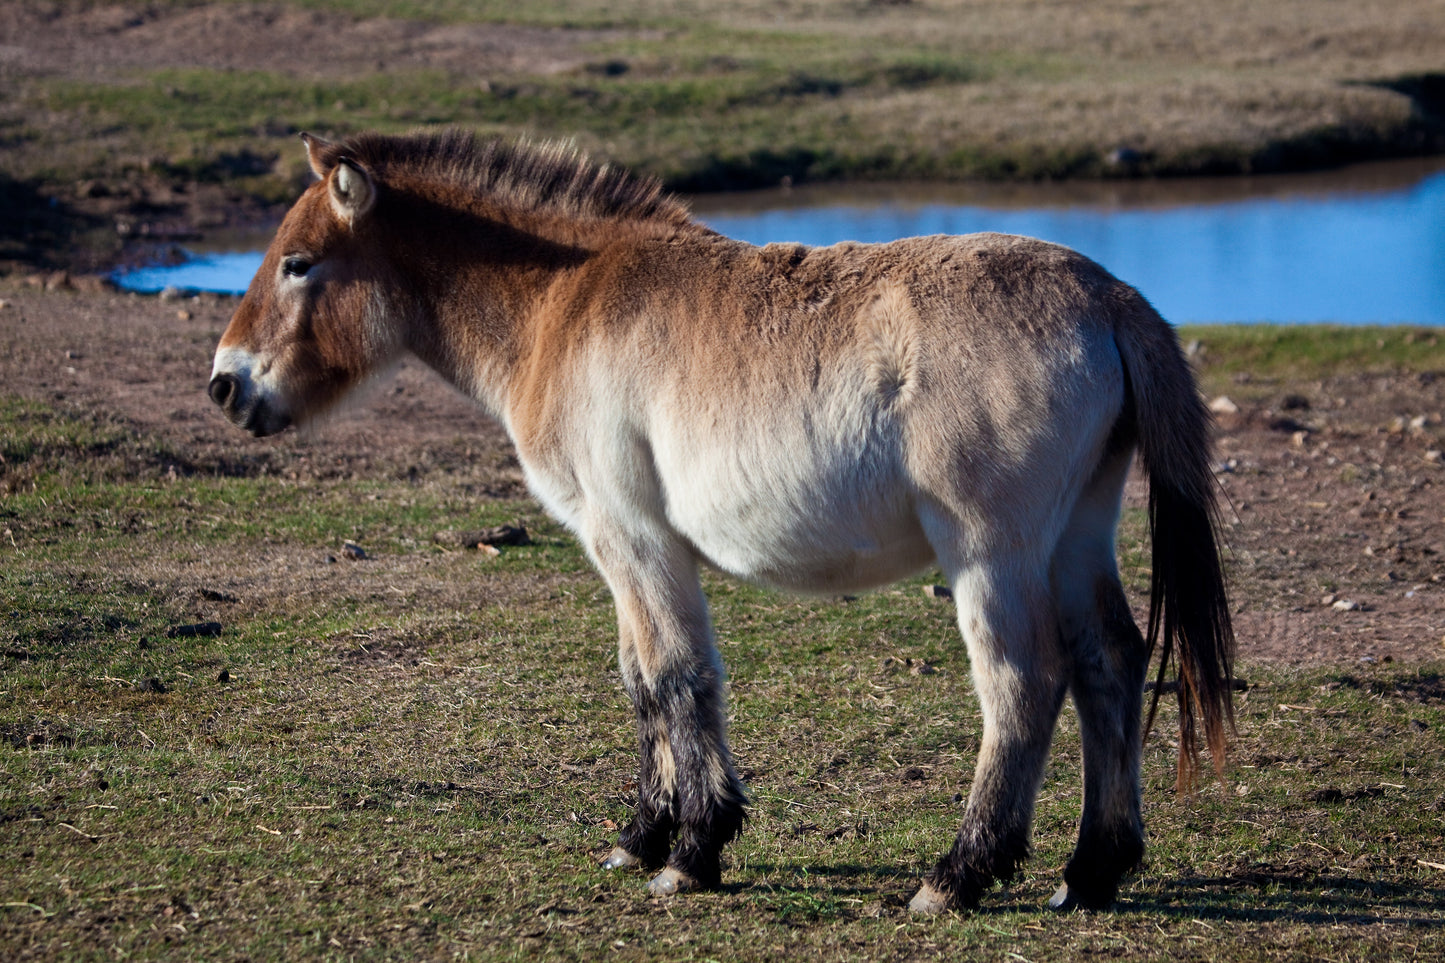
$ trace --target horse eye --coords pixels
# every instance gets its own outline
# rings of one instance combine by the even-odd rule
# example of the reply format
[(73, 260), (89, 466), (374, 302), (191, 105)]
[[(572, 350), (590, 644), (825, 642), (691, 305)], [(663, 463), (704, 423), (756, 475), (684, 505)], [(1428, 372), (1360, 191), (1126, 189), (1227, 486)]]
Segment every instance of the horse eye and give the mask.
[(286, 276), (293, 277), (304, 277), (311, 267), (311, 263), (303, 258), (297, 257), (288, 257), (283, 263), (283, 272)]

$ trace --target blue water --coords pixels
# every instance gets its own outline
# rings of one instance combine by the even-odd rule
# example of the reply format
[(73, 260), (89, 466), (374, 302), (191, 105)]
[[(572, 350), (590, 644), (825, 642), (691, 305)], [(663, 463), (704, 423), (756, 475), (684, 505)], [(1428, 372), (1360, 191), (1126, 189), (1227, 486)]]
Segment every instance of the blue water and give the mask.
[[(1146, 201), (1111, 198), (1079, 202), (1046, 195), (1034, 206), (1011, 195), (1006, 207), (983, 202), (951, 203), (870, 197), (850, 200), (847, 189), (831, 191), (822, 202), (802, 192), (746, 200), (755, 210), (728, 209), (728, 198), (708, 198), (699, 217), (719, 232), (753, 242), (794, 241), (821, 246), (843, 240), (884, 241), (914, 235), (995, 231), (1030, 235), (1065, 244), (1087, 254), (1142, 291), (1173, 322), (1304, 322), (1445, 324), (1445, 170), (1403, 185), (1381, 189), (1271, 190), (1268, 196), (1189, 202), (1159, 201), (1156, 189)], [(201, 254), (182, 265), (134, 270), (118, 277), (125, 288), (156, 292), (167, 287), (241, 293), (260, 264), (260, 252)]]
[(235, 294), (244, 293), (252, 277), (260, 267), (263, 255), (261, 251), (193, 253), (182, 264), (144, 267), (118, 272), (114, 278), (125, 289), (145, 293), (158, 293), (168, 288)]

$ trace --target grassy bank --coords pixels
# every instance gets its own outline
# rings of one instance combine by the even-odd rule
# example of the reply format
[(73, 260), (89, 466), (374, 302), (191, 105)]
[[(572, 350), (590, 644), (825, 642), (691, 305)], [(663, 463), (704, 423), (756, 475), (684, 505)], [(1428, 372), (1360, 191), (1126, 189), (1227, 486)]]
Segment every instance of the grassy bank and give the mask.
[[(1296, 668), (1246, 664), (1229, 783), (1175, 797), (1168, 707), (1144, 759), (1150, 857), (1113, 913), (1061, 916), (1041, 912), (1068, 854), (1079, 812), (1079, 734), (1066, 710), (1040, 801), (1034, 858), (1014, 886), (989, 894), (985, 912), (916, 921), (903, 908), (919, 873), (951, 840), (981, 728), (951, 608), (919, 591), (931, 577), (857, 599), (797, 600), (709, 576), (707, 584), (731, 681), (732, 742), (754, 797), (754, 821), (730, 853), (723, 891), (669, 902), (646, 899), (642, 877), (603, 875), (596, 867), (634, 798), (631, 715), (616, 679), (611, 601), (574, 542), (525, 499), (479, 499), (443, 470), (418, 480), (293, 480), (190, 460), (176, 441), (137, 434), (109, 417), (6, 396), (0, 404), (0, 840), (0, 956), (10, 959), (602, 959), (890, 959), (947, 956), (1040, 960), (1099, 954), (1139, 960), (1427, 959), (1445, 954), (1445, 756), (1445, 664)], [(1445, 369), (1445, 347), (1405, 330), (1191, 328), (1207, 383), (1287, 386), (1330, 374), (1347, 351), (1357, 365), (1397, 374)], [(436, 545), (434, 532), (521, 520), (534, 540), (492, 559)], [(1131, 511), (1120, 543), (1127, 583), (1137, 598), (1148, 580), (1142, 519)], [(367, 558), (346, 557), (343, 539), (363, 545)]]
[(1384, 10), (1295, 2), (1265, 5), (1238, 2), (1129, 4), (907, 2), (695, 4), (682, 0), (617, 5), (586, 0), (532, 5), (384, 0), (315, 0), (278, 18), (241, 4), (180, 2), (113, 8), (74, 0), (33, 15), (12, 11), (12, 29), (37, 41), (6, 77), (9, 95), (0, 109), (0, 202), (33, 231), (92, 232), (92, 245), (110, 234), (215, 221), (220, 209), (288, 200), (306, 177), (293, 136), (302, 129), (331, 134), (455, 123), (504, 134), (576, 138), (584, 147), (689, 192), (769, 185), (783, 180), (1095, 177), (1294, 169), (1439, 149), (1445, 138), (1438, 56), (1428, 40), (1445, 28), (1440, 10), (1425, 2), (1394, 3)]

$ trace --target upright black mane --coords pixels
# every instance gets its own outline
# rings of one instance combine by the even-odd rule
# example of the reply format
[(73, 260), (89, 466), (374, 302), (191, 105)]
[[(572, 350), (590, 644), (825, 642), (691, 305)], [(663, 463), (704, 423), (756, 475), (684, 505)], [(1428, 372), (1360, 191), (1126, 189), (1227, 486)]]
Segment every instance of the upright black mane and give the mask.
[(329, 167), (344, 156), (358, 162), (384, 184), (392, 172), (436, 179), (474, 193), (491, 195), (500, 205), (587, 219), (632, 218), (682, 224), (691, 220), (687, 206), (653, 178), (636, 176), (624, 170), (592, 161), (569, 143), (516, 141), (478, 137), (470, 132), (450, 127), (439, 132), (392, 136), (366, 132), (327, 147), (326, 162)]

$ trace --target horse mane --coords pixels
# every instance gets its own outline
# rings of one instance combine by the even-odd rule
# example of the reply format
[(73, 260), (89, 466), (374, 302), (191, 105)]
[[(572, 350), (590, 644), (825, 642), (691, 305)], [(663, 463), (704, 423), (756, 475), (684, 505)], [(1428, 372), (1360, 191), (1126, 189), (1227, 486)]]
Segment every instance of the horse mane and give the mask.
[(383, 184), (397, 174), (431, 180), (478, 195), (485, 195), (504, 207), (584, 219), (622, 218), (663, 221), (678, 226), (692, 221), (687, 204), (664, 189), (657, 179), (634, 175), (622, 169), (593, 161), (569, 142), (510, 141), (500, 138), (483, 138), (463, 129), (449, 128), (438, 132), (393, 136), (367, 132), (326, 146), (323, 160), (328, 168), (346, 157), (360, 164)]

